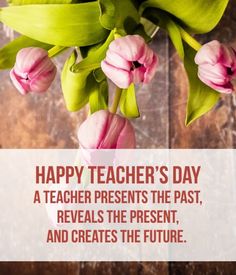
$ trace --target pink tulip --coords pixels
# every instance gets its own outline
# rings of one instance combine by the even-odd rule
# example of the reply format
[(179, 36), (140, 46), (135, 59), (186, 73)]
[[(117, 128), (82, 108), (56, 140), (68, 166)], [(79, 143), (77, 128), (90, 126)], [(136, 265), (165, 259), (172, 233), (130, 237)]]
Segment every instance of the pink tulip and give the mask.
[(48, 56), (48, 52), (41, 48), (29, 47), (31, 48), (25, 48), (19, 51), (16, 57), (16, 62), (13, 68), (10, 73), (11, 80), (20, 93), (24, 95), (30, 92), (40, 93), (44, 92), (48, 89), (55, 77), (56, 73), (56, 68), (54, 64)]
[(135, 135), (134, 130), (131, 124), (127, 119), (120, 116), (116, 114), (113, 114), (105, 110), (101, 110), (94, 113), (90, 116), (83, 122), (78, 131), (78, 137), (81, 148), (86, 149), (118, 149), (135, 148)]
[(219, 43), (218, 41), (214, 40), (202, 46), (195, 57), (195, 61), (198, 66), (198, 75), (201, 81), (215, 90), (222, 93), (232, 93), (234, 89), (232, 83), (231, 84), (232, 79), (236, 77), (236, 51), (232, 48), (223, 44)]
[(128, 88), (131, 83), (139, 84), (142, 83), (148, 83), (154, 76), (157, 68), (158, 60), (157, 56), (149, 46), (147, 45), (142, 37), (138, 35), (127, 35), (127, 36), (119, 38), (115, 40), (111, 43), (107, 52), (105, 60), (101, 64), (102, 69), (109, 79), (110, 78), (119, 88)]

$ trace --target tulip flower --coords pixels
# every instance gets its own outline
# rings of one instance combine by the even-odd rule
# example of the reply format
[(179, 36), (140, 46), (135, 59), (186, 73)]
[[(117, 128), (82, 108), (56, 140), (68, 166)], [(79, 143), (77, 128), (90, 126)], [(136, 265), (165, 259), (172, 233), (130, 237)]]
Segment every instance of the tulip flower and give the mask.
[(122, 117), (116, 114), (113, 114), (106, 110), (101, 110), (94, 113), (85, 120), (80, 127), (78, 131), (78, 136), (80, 147), (84, 149), (118, 149), (135, 148), (135, 135), (134, 130), (131, 124), (128, 119)]
[(55, 77), (56, 73), (56, 68), (54, 64), (48, 56), (48, 52), (41, 48), (31, 47), (29, 48), (24, 48), (18, 52), (16, 58), (16, 62), (13, 68), (10, 73), (11, 80), (20, 93), (24, 95), (30, 92), (40, 93), (44, 92), (48, 89)]
[(157, 56), (151, 48), (147, 45), (142, 37), (138, 35), (127, 35), (127, 36), (119, 38), (115, 40), (111, 43), (107, 52), (105, 60), (102, 61), (101, 66), (103, 71), (106, 75), (109, 78), (120, 88), (128, 88), (131, 83), (139, 84), (142, 83), (148, 83), (153, 77), (155, 73), (157, 68), (158, 60)]
[(221, 43), (215, 40), (202, 46), (195, 57), (195, 62), (198, 66), (198, 75), (201, 81), (215, 90), (222, 93), (232, 93), (234, 89), (231, 81), (236, 77), (236, 51), (232, 48)]

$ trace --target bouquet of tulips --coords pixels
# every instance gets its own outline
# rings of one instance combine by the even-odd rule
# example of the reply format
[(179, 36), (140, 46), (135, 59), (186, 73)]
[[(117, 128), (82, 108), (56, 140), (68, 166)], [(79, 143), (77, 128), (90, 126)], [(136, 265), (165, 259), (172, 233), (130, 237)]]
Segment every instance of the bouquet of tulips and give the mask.
[[(211, 109), (217, 102), (221, 93), (233, 93), (232, 79), (236, 77), (236, 51), (229, 46), (214, 40), (204, 45), (199, 44), (193, 35), (208, 32), (214, 28), (221, 19), (229, 0), (100, 0), (96, 1), (64, 0), (10, 0), (9, 6), (0, 9), (0, 21), (22, 35), (0, 50), (0, 69), (11, 69), (10, 76), (15, 87), (24, 95), (30, 93), (43, 93), (48, 89), (56, 74), (56, 68), (51, 58), (70, 48), (72, 51), (61, 73), (61, 84), (66, 106), (69, 111), (76, 112), (89, 103), (90, 109), (90, 115), (80, 128), (78, 134), (81, 148), (135, 148), (135, 134), (129, 119), (139, 117), (140, 113), (136, 99), (136, 88), (151, 81), (156, 72), (158, 64), (158, 55), (148, 45), (158, 28), (164, 29), (168, 34), (185, 66), (189, 81), (189, 92), (186, 116), (186, 125), (188, 125)], [(117, 86), (113, 102), (109, 107), (109, 91), (108, 78)], [(121, 115), (116, 114), (119, 107)]]

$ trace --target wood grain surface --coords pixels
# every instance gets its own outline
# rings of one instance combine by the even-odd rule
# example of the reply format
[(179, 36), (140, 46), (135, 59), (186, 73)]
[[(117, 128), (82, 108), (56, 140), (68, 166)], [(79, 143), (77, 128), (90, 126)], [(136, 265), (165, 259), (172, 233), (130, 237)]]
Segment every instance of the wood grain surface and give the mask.
[[(184, 121), (188, 86), (186, 75), (182, 64), (167, 36), (164, 32), (159, 31), (152, 44), (153, 49), (160, 55), (160, 65), (154, 81), (141, 89), (138, 93), (138, 100), (142, 116), (133, 122), (136, 132), (138, 148), (236, 148), (236, 95), (223, 96), (217, 107), (187, 129), (184, 125)], [(59, 75), (48, 93), (44, 95), (30, 95), (26, 97), (19, 95), (10, 82), (8, 72), (0, 72), (0, 92), (1, 96), (0, 107), (0, 148), (77, 148), (78, 144), (76, 136), (77, 129), (87, 115), (87, 109), (77, 113), (67, 113), (60, 87), (60, 79)], [(236, 263), (230, 263), (134, 263), (112, 263), (86, 262), (77, 263), (73, 262), (65, 263), (0, 263), (0, 275), (55, 275), (113, 275), (120, 274), (134, 275), (201, 274), (236, 274)], [(199, 37), (202, 43), (215, 39), (236, 46), (236, 0), (231, 0), (226, 13), (217, 28), (210, 33)], [(0, 24), (0, 42), (1, 46), (9, 41)], [(60, 69), (68, 53), (55, 60)], [(1, 5), (4, 0), (0, 0)]]

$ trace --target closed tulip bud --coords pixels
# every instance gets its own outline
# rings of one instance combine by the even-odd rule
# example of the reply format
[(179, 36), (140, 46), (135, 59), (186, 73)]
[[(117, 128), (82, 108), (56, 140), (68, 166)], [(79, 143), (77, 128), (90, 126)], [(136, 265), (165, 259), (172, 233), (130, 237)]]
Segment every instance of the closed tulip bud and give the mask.
[(56, 68), (54, 64), (48, 56), (48, 52), (41, 48), (31, 47), (29, 48), (24, 48), (19, 51), (16, 57), (16, 62), (13, 68), (10, 73), (11, 80), (20, 93), (24, 95), (30, 92), (41, 93), (45, 92), (49, 87), (54, 79), (56, 74)]
[(236, 77), (236, 51), (232, 48), (221, 43), (215, 40), (202, 46), (198, 52), (195, 58), (195, 62), (198, 66), (198, 75), (201, 81), (210, 87), (219, 92), (224, 93), (232, 93), (234, 89), (231, 81)]
[(80, 147), (84, 149), (122, 149), (135, 148), (136, 143), (134, 130), (131, 124), (128, 119), (122, 117), (116, 114), (113, 114), (105, 110), (101, 110), (94, 113), (85, 120), (80, 127), (78, 131), (78, 136)]
[(101, 64), (102, 69), (105, 74), (109, 78), (120, 88), (128, 88), (131, 83), (139, 84), (144, 83), (148, 83), (154, 76), (157, 68), (158, 60), (157, 56), (151, 48), (147, 45), (142, 37), (138, 35), (127, 35), (127, 36), (119, 38), (115, 40), (111, 43), (107, 52), (105, 60)]

